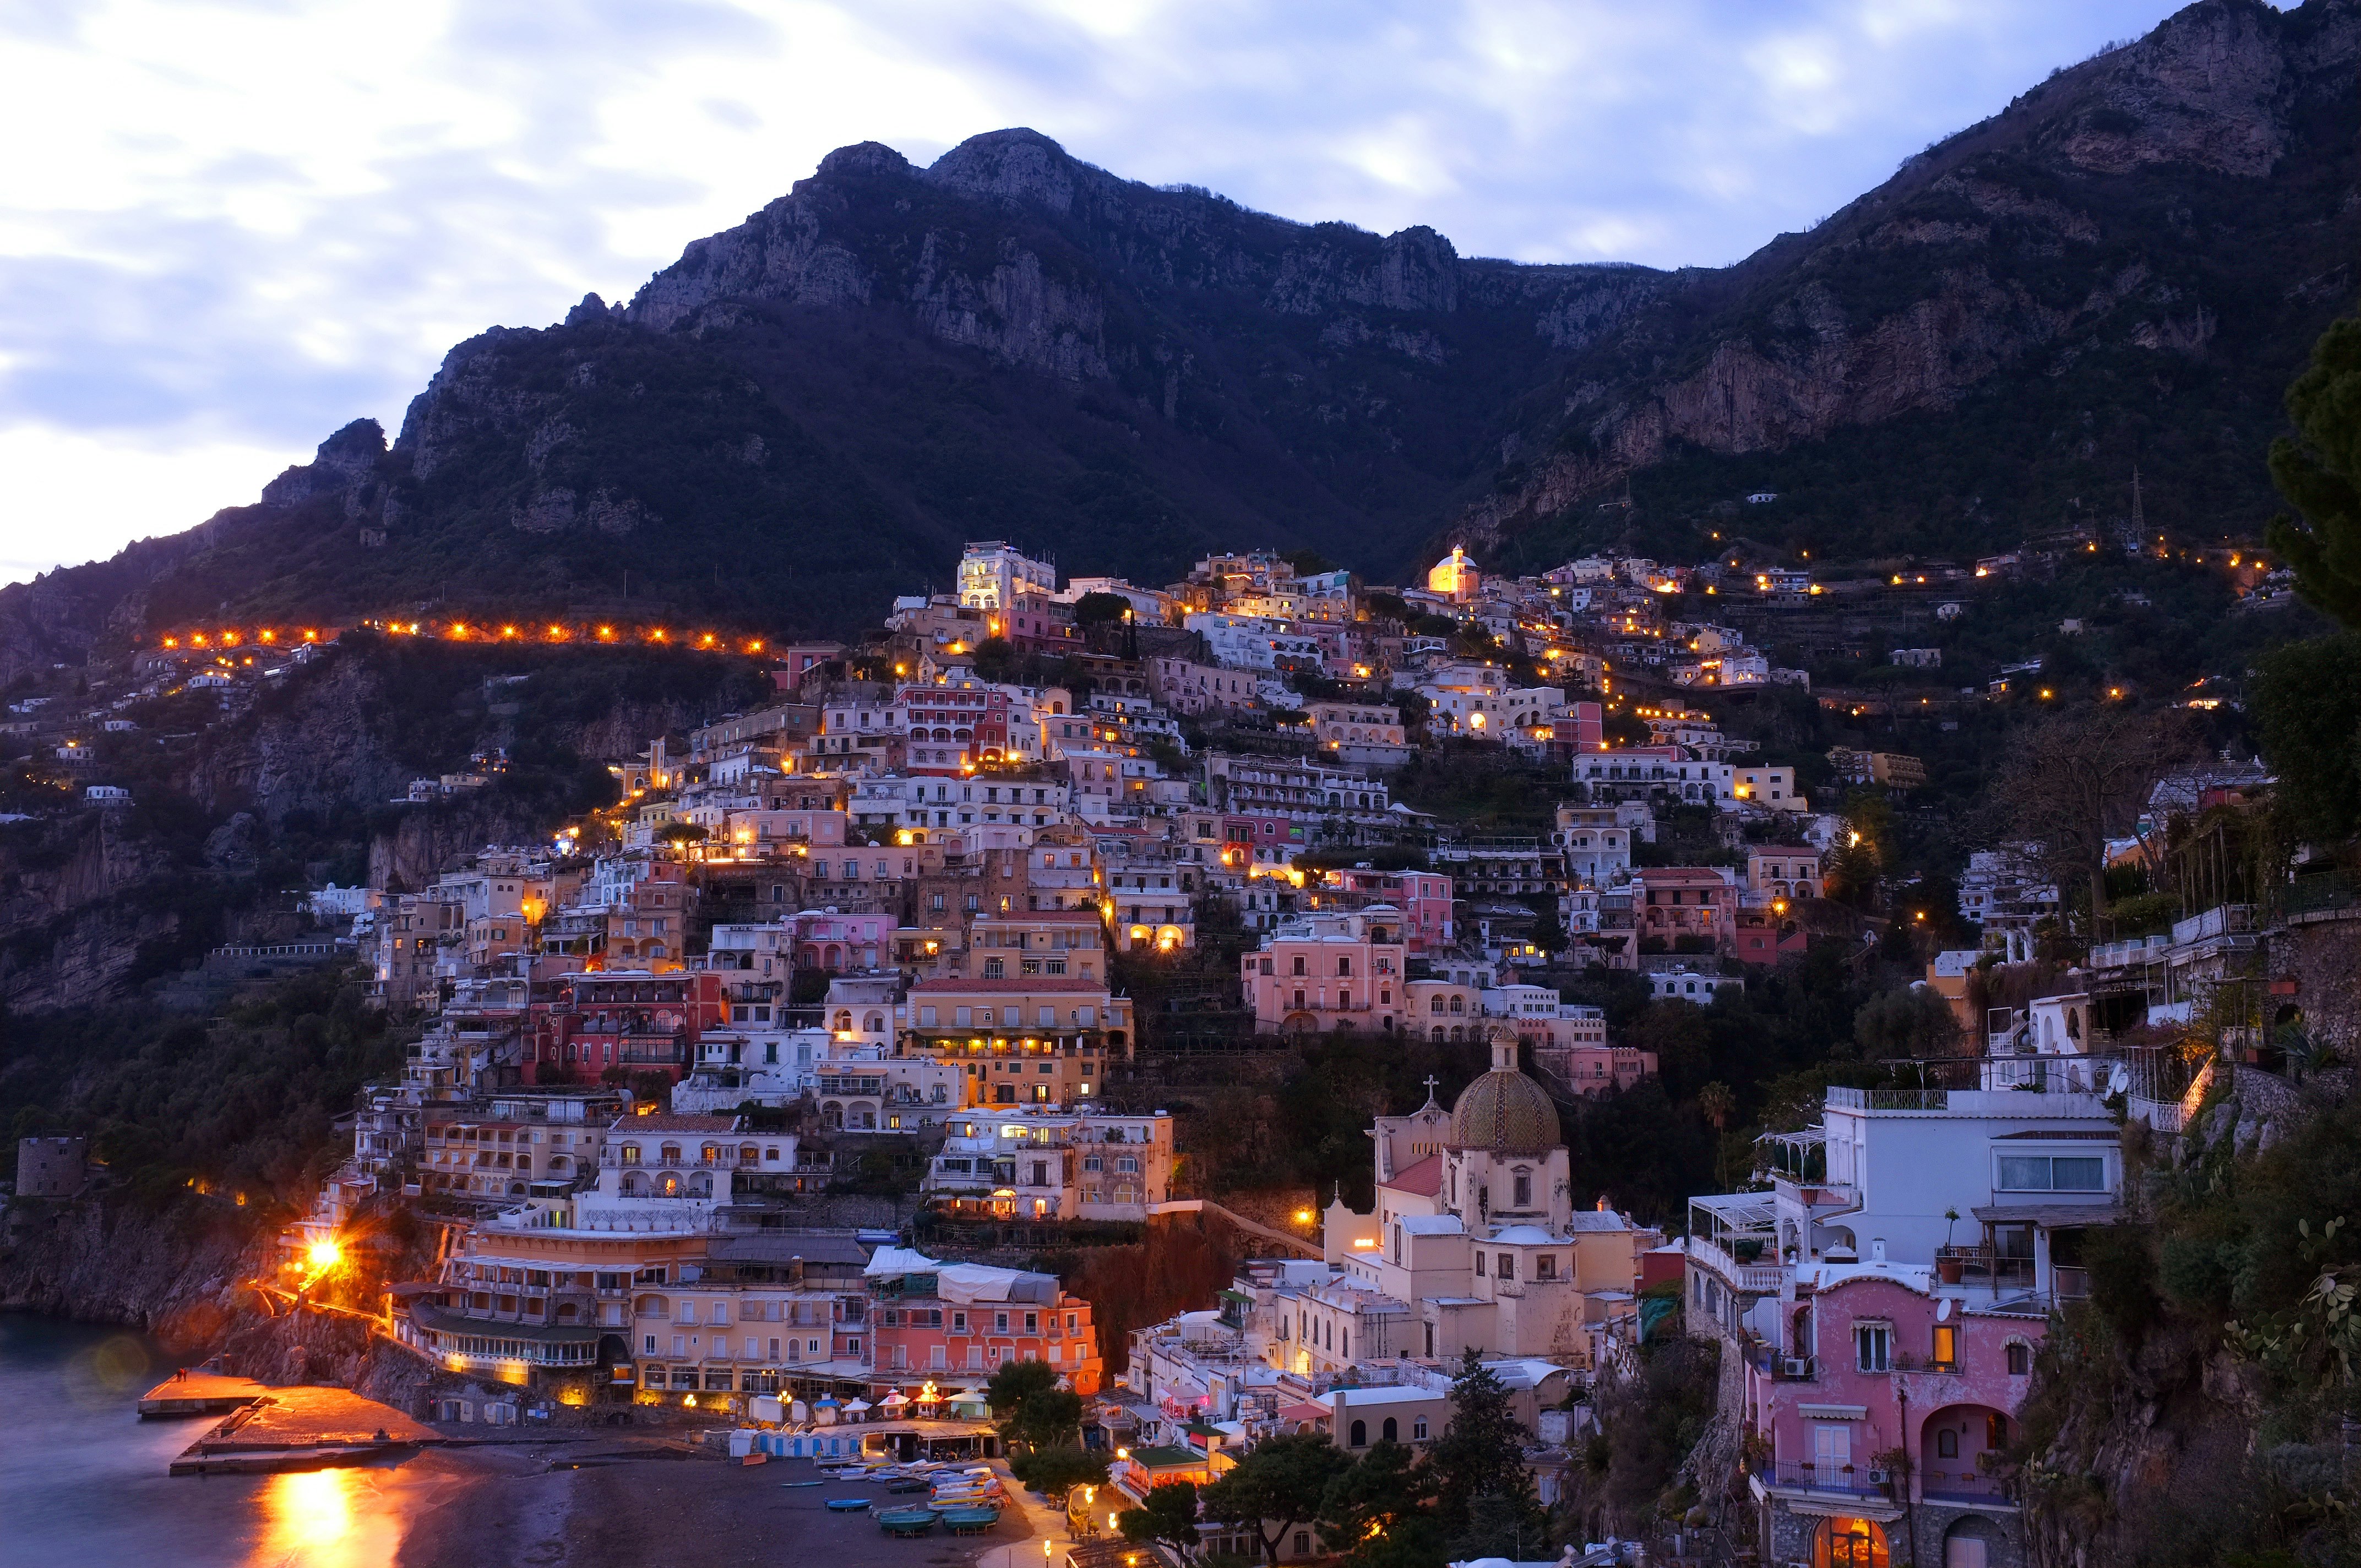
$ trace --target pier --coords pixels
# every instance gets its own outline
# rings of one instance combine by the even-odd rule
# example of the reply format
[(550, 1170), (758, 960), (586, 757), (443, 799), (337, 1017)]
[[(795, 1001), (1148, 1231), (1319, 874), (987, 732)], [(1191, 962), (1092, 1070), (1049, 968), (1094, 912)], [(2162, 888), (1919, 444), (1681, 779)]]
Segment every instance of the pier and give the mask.
[(140, 1419), (226, 1412), (248, 1405), (270, 1392), (265, 1386), (253, 1380), (199, 1370), (186, 1370), (156, 1386), (138, 1400), (137, 1410)]
[(252, 1385), (255, 1392), (172, 1462), (168, 1470), (172, 1475), (255, 1473), (322, 1468), (366, 1463), (375, 1458), (445, 1441), (440, 1434), (388, 1406), (340, 1388), (311, 1387), (267, 1388)]

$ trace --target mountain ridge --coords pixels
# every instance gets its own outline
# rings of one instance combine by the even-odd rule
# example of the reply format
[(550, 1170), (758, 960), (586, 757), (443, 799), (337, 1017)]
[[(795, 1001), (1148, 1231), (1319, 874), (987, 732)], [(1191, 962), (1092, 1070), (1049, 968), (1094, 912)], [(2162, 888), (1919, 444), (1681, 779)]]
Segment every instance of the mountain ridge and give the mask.
[(972, 137), (923, 169), (877, 142), (845, 147), (739, 225), (692, 242), (623, 304), (588, 298), (548, 329), (494, 328), (454, 347), (389, 442), (373, 420), (350, 422), (249, 507), (0, 594), (0, 674), (192, 617), (299, 612), (332, 619), (456, 595), (533, 608), (626, 596), (801, 630), (850, 630), (895, 592), (944, 578), (963, 538), (1014, 537), (1091, 568), (1159, 577), (1203, 550), (1256, 543), (1317, 549), (1374, 576), (1400, 575), (1452, 541), (1523, 566), (1616, 536), (1668, 557), (1708, 551), (1708, 525), (1750, 489), (1784, 492), (1749, 533), (1853, 554), (1993, 548), (2056, 522), (2100, 517), (2136, 464), (2149, 476), (2149, 514), (2169, 527), (2252, 529), (2270, 504), (2259, 453), (2281, 424), (2277, 392), (2355, 285), (2348, 258), (2361, 228), (2353, 70), (2361, 60), (2361, 5), (2320, 0), (2282, 14), (2254, 0), (2199, 0), (2137, 41), (2083, 61), (1919, 155), (1829, 218), (1722, 269), (1525, 264), (1467, 257), (1423, 225), (1384, 235), (1262, 214), (1202, 190), (1127, 181), (1020, 127)]

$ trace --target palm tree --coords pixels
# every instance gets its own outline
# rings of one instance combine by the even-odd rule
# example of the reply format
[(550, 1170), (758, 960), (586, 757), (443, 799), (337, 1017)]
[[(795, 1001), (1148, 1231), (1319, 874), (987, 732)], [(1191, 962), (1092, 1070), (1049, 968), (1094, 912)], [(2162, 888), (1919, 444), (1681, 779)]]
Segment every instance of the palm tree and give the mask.
[(1725, 1164), (1723, 1140), (1729, 1122), (1736, 1109), (1734, 1094), (1726, 1084), (1717, 1080), (1702, 1086), (1697, 1094), (1697, 1106), (1716, 1132), (1715, 1161), (1717, 1185), (1726, 1185), (1723, 1175)]

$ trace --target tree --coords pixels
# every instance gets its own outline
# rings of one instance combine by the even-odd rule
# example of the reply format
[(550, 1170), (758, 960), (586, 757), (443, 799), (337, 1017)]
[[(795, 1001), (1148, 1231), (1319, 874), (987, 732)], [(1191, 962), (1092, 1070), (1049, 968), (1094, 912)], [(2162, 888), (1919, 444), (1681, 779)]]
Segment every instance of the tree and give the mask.
[(2296, 507), (2301, 520), (2282, 513), (2267, 527), (2267, 543), (2295, 569), (2298, 593), (2308, 602), (2348, 628), (2361, 629), (2361, 320), (2347, 318), (2333, 323), (2313, 347), (2311, 364), (2288, 389), (2284, 403), (2300, 436), (2276, 440), (2269, 453), (2269, 468), (2279, 490)]
[(1442, 1557), (1440, 1536), (1432, 1512), (1438, 1485), (1434, 1471), (1406, 1446), (1382, 1439), (1365, 1452), (1357, 1462), (1329, 1482), (1318, 1520), (1324, 1540), (1343, 1552), (1345, 1561), (1357, 1568), (1423, 1567)]
[(1010, 1461), (1011, 1473), (1025, 1486), (1064, 1502), (1065, 1495), (1077, 1486), (1098, 1486), (1107, 1481), (1111, 1457), (1102, 1451), (1087, 1450), (1073, 1442), (1034, 1449)]
[(1727, 1084), (1717, 1080), (1704, 1084), (1697, 1093), (1698, 1110), (1714, 1128), (1717, 1137), (1716, 1158), (1717, 1185), (1726, 1185), (1724, 1144), (1729, 1122), (1736, 1109), (1736, 1098)]
[(1231, 1471), (1200, 1490), (1199, 1498), (1206, 1518), (1253, 1530), (1268, 1561), (1277, 1562), (1279, 1546), (1291, 1530), (1318, 1518), (1329, 1483), (1354, 1462), (1321, 1433), (1297, 1433), (1268, 1438), (1248, 1452)]
[(2295, 831), (2321, 842), (2334, 842), (2361, 832), (2361, 633), (2347, 632), (2279, 648), (2260, 660), (2260, 677), (2251, 690), (2250, 702), (2263, 753), (2278, 778), (2274, 798)]
[[(1508, 1390), (1471, 1347), (1464, 1354), (1462, 1369), (1451, 1393), (1453, 1419), (1428, 1455), (1437, 1475), (1437, 1515), (1455, 1551), (1479, 1516), (1473, 1505), (1479, 1499), (1499, 1499), (1510, 1505), (1507, 1517), (1522, 1525), (1527, 1541), (1544, 1546), (1546, 1520), (1524, 1463), (1524, 1446), (1529, 1435), (1510, 1409)], [(1482, 1515), (1488, 1540), (1499, 1532), (1499, 1509), (1486, 1509)]]
[(1118, 1516), (1117, 1528), (1126, 1540), (1137, 1543), (1161, 1541), (1173, 1545), (1185, 1557), (1192, 1553), (1198, 1542), (1198, 1488), (1193, 1482), (1182, 1480), (1159, 1483), (1149, 1490), (1143, 1508), (1126, 1509)]
[(1081, 1397), (1059, 1387), (1059, 1374), (1047, 1364), (1035, 1359), (1005, 1362), (986, 1385), (986, 1401), (994, 1411), (998, 1431), (1005, 1440), (1034, 1449), (1046, 1449), (1078, 1438), (1083, 1403)]
[(1948, 1003), (1930, 988), (1920, 985), (1881, 993), (1861, 1005), (1854, 1015), (1854, 1038), (1865, 1059), (1920, 1058), (1953, 1055), (1958, 1043), (1959, 1026)]
[(686, 844), (704, 841), (709, 837), (707, 828), (692, 823), (676, 821), (665, 824), (656, 830), (655, 837), (676, 849)]
[(2078, 714), (2059, 714), (2027, 729), (1995, 785), (1993, 798), (2006, 814), (2011, 836), (2037, 846), (2037, 858), (2066, 899), (2078, 879), (2089, 889), (2092, 937), (2106, 911), (2105, 870), (2108, 840), (2131, 829), (2157, 781), (2189, 754), (2190, 741), (2180, 714), (2138, 712), (2117, 705), (2101, 705)]
[(1130, 601), (1123, 596), (1106, 591), (1093, 591), (1082, 596), (1074, 606), (1074, 617), (1077, 624), (1085, 627), (1120, 622), (1131, 609)]

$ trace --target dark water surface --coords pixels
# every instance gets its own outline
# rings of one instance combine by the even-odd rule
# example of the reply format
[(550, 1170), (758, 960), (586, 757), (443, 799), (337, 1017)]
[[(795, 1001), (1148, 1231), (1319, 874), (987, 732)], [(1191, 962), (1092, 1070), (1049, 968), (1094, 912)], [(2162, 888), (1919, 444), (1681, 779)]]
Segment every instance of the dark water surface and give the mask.
[(20, 1314), (0, 1314), (0, 1565), (49, 1568), (108, 1568), (169, 1564), (188, 1568), (387, 1568), (395, 1561), (409, 1519), (426, 1502), (414, 1477), (395, 1464), (250, 1477), (170, 1478), (166, 1465), (219, 1416), (139, 1421), (137, 1398), (175, 1368), (150, 1342), (126, 1332)]

